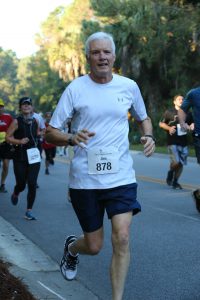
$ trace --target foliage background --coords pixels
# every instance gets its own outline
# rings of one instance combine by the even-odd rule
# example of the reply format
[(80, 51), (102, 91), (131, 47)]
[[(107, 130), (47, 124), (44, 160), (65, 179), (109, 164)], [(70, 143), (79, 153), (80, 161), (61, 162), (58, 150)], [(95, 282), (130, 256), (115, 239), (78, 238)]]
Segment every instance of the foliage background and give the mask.
[[(160, 120), (165, 109), (171, 106), (173, 96), (177, 94), (185, 95), (190, 89), (200, 84), (200, 25), (200, 1), (144, 0), (76, 0), (69, 6), (56, 8), (41, 25), (40, 32), (36, 34), (35, 41), (39, 47), (39, 51), (33, 55), (19, 60), (13, 50), (5, 51), (0, 47), (0, 96), (6, 103), (6, 109), (13, 114), (17, 113), (18, 107), (18, 98), (27, 95), (33, 98), (35, 110), (43, 113), (53, 110), (66, 86), (76, 77), (86, 73), (87, 68), (84, 51), (84, 43), (88, 35), (99, 30), (110, 32), (113, 36), (116, 43), (116, 62), (113, 71), (122, 75), (130, 77), (138, 83), (154, 126), (154, 132), (160, 145), (165, 144), (165, 136), (158, 126)], [(131, 142), (138, 142), (139, 134), (132, 119), (130, 123), (130, 134)]]

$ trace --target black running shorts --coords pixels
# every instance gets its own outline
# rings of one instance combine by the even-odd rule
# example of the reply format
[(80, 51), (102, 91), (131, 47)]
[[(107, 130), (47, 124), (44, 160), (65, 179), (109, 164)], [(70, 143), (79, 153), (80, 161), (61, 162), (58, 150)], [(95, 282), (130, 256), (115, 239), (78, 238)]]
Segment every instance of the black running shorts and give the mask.
[(133, 183), (131, 184), (125, 185), (113, 188), (100, 190), (96, 189), (88, 189), (90, 190), (82, 189), (69, 189), (72, 204), (81, 226), (84, 232), (93, 232), (101, 228), (103, 225), (104, 212), (106, 210), (109, 220), (115, 215), (124, 213), (132, 211), (133, 215), (134, 215), (141, 211), (141, 207), (138, 201), (136, 200), (137, 196), (137, 183)]

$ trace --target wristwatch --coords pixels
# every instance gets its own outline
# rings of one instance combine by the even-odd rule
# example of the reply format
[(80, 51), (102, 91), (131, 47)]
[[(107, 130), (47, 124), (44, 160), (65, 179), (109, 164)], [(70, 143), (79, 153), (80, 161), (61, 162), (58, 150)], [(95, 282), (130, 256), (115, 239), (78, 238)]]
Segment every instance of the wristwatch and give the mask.
[(152, 135), (147, 134), (143, 136), (147, 137), (151, 137), (154, 142), (156, 143), (156, 140), (154, 136)]
[(68, 140), (67, 143), (68, 141), (68, 145), (73, 146), (74, 146), (74, 143), (72, 138), (73, 136), (73, 135), (72, 133)]

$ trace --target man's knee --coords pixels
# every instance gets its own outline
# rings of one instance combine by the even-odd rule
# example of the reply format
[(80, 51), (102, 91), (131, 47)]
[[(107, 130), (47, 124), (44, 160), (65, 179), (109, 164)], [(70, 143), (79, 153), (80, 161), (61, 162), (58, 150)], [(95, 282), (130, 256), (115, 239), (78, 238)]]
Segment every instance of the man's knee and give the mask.
[(88, 237), (85, 236), (85, 240), (88, 251), (90, 254), (91, 255), (97, 255), (99, 253), (102, 248), (103, 244), (103, 237), (101, 236), (90, 237), (86, 236)]
[(94, 242), (96, 243), (92, 242), (94, 243), (87, 243), (88, 251), (89, 251), (91, 255), (97, 255), (100, 251), (102, 247), (102, 243), (100, 242)]
[(114, 249), (118, 249), (119, 250), (121, 249), (123, 251), (129, 247), (129, 234), (128, 230), (120, 230), (120, 231), (112, 233), (112, 241)]

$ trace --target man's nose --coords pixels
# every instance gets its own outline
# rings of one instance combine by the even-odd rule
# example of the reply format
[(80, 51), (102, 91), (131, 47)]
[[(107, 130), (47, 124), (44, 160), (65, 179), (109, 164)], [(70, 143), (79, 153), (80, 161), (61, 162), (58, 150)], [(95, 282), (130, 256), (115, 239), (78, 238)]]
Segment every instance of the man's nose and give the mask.
[(105, 59), (105, 55), (104, 51), (100, 51), (99, 56), (100, 59)]

